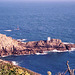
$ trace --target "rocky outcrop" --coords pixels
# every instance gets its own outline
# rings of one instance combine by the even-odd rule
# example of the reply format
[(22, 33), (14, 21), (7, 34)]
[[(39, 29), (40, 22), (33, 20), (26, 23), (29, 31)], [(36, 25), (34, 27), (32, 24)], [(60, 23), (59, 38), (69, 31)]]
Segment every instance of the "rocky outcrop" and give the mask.
[(39, 41), (27, 42), (25, 45), (25, 46), (27, 49), (35, 51), (35, 53), (37, 52), (41, 52), (40, 53), (44, 51), (51, 51), (55, 49), (59, 51), (62, 51), (71, 50), (71, 48), (75, 48), (75, 44), (65, 44), (59, 39), (52, 39), (49, 41), (45, 41), (41, 40)]
[(13, 51), (14, 53), (17, 49), (19, 51), (20, 50), (24, 50), (26, 48), (19, 44), (20, 42), (16, 40), (11, 38), (12, 37), (7, 37), (6, 35), (0, 34), (0, 54), (1, 56), (6, 55), (10, 55), (14, 54)]
[(55, 49), (59, 51), (62, 51), (71, 50), (71, 48), (75, 48), (75, 44), (65, 44), (59, 39), (52, 39), (49, 41), (45, 40), (47, 41), (44, 40), (36, 41), (25, 42), (27, 43), (21, 42), (16, 40), (11, 38), (12, 37), (7, 37), (6, 35), (0, 34), (0, 56), (16, 55), (19, 55), (30, 54), (43, 53), (45, 51), (51, 51)]

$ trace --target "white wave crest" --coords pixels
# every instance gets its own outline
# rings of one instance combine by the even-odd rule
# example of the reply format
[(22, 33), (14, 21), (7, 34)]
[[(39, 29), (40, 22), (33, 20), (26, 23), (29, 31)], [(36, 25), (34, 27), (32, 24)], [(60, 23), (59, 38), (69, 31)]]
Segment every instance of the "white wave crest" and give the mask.
[(58, 50), (54, 49), (53, 52), (58, 52)]
[(21, 41), (22, 42), (28, 40), (26, 39), (17, 39), (17, 41)]
[(14, 65), (18, 65), (19, 64), (15, 61), (12, 61), (13, 66)]
[(11, 32), (13, 30), (3, 30), (6, 31)]
[(75, 43), (67, 42), (62, 42), (65, 44), (73, 44)]
[(48, 53), (36, 53), (36, 55), (46, 55)]
[(71, 48), (70, 52), (71, 51), (75, 51), (75, 48)]
[(71, 43), (66, 42), (62, 42), (65, 44), (69, 44)]
[(45, 53), (56, 52), (67, 52), (69, 50), (66, 50), (62, 51), (54, 49), (55, 50), (48, 51), (44, 51)]

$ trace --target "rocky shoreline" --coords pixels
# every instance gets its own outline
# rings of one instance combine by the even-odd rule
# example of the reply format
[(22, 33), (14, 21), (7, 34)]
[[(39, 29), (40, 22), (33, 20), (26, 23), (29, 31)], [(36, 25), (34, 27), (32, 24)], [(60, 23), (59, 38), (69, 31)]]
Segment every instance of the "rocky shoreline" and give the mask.
[(52, 51), (59, 52), (71, 51), (72, 49), (75, 50), (75, 44), (73, 44), (67, 43), (67, 44), (63, 42), (59, 39), (55, 39), (45, 40), (36, 41), (22, 42), (15, 39), (10, 38), (12, 37), (7, 37), (6, 35), (2, 34), (0, 34), (0, 54), (1, 58), (2, 56), (17, 55), (26, 55), (35, 54), (39, 53), (37, 54), (42, 53), (42, 54), (47, 51), (48, 52), (49, 51), (54, 52)]

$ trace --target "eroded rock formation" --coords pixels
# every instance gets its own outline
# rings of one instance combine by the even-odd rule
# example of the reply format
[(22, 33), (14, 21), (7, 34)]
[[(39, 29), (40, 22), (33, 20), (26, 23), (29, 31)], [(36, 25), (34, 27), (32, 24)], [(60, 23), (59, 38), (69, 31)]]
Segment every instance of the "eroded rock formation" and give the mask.
[(51, 51), (57, 49), (55, 50), (62, 51), (71, 50), (71, 48), (75, 48), (75, 44), (65, 44), (59, 39), (52, 39), (49, 41), (45, 40), (47, 41), (43, 40), (45, 41), (42, 40), (38, 41), (34, 41), (26, 42), (24, 43), (11, 38), (12, 37), (7, 37), (6, 35), (0, 34), (0, 56), (14, 55), (19, 55), (30, 54), (43, 53), (45, 51)]

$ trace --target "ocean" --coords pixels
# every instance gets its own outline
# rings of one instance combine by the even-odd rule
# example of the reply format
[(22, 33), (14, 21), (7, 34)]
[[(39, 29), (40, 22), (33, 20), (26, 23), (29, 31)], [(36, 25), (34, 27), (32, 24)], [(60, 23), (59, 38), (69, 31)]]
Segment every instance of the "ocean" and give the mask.
[[(8, 36), (12, 37), (14, 39), (28, 39), (24, 42), (33, 41), (46, 40), (48, 36), (49, 37), (56, 39), (60, 39), (64, 42), (75, 43), (75, 2), (36, 2), (38, 3), (34, 2), (0, 2), (0, 33), (2, 34), (6, 34)], [(18, 65), (29, 69), (39, 73), (43, 75), (47, 75), (47, 71), (51, 71), (53, 75), (54, 75), (59, 72), (65, 72), (65, 71), (67, 68), (66, 63), (68, 59), (69, 61), (70, 67), (75, 69), (75, 51), (71, 51), (73, 52), (55, 52), (51, 52), (46, 55), (29, 55), (13, 56), (3, 57), (2, 59), (8, 60), (11, 61), (15, 61), (19, 64)], [(20, 29), (17, 29), (18, 28)]]

